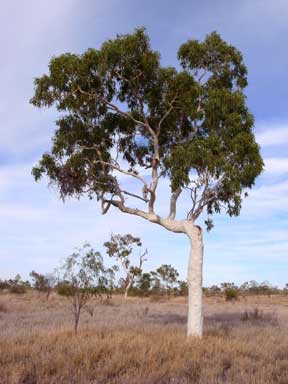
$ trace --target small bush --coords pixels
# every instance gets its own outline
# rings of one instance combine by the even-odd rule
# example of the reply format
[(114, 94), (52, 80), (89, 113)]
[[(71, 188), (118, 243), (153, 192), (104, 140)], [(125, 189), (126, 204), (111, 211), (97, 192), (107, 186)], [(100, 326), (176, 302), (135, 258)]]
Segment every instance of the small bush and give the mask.
[(26, 293), (26, 286), (22, 284), (14, 284), (9, 287), (9, 292), (11, 293), (18, 294), (22, 294)]
[(224, 292), (226, 301), (234, 301), (238, 299), (239, 294), (237, 289), (233, 288), (227, 288)]
[(66, 283), (60, 283), (55, 287), (56, 289), (57, 294), (58, 294), (62, 296), (71, 296), (73, 293), (73, 289), (70, 284)]

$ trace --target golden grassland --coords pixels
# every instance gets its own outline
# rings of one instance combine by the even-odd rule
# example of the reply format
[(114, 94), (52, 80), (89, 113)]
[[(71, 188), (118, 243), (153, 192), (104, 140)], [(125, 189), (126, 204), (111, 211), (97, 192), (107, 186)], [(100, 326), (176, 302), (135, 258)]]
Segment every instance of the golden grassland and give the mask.
[(130, 298), (126, 302), (120, 297), (114, 297), (110, 304), (91, 303), (90, 310), (84, 313), (80, 320), (80, 327), (77, 335), (72, 334), (73, 323), (68, 302), (54, 293), (47, 302), (44, 295), (31, 292), (24, 295), (15, 295), (4, 293), (0, 295), (0, 384), (7, 384), (65, 384), (110, 384), (114, 383), (127, 384), (173, 384), (195, 383), (204, 384), (227, 383), (288, 384), (288, 297), (282, 296), (242, 298), (234, 303), (225, 303), (224, 298), (207, 298), (205, 302), (205, 334), (203, 339), (186, 339), (185, 330), (187, 304), (184, 298), (157, 301), (148, 299)]

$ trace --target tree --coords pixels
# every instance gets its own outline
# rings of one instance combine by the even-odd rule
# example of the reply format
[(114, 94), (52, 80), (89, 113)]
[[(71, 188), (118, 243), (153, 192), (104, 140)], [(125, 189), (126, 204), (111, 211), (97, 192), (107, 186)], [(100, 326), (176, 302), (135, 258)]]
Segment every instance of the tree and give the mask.
[(88, 309), (87, 305), (90, 299), (94, 296), (101, 297), (101, 294), (109, 292), (113, 286), (114, 277), (117, 267), (105, 268), (101, 254), (93, 249), (87, 242), (83, 247), (76, 250), (71, 256), (67, 257), (63, 264), (58, 271), (59, 278), (58, 287), (58, 292), (66, 297), (69, 301), (71, 305), (71, 310), (74, 317), (74, 330), (76, 334), (81, 313), (83, 309)]
[(231, 283), (223, 282), (225, 283), (221, 283), (221, 289), (224, 294), (226, 302), (227, 301), (234, 301), (238, 299), (239, 295), (239, 289), (233, 282)]
[(1, 280), (0, 278), (0, 290), (10, 289), (9, 288), (9, 282), (6, 280)]
[(151, 284), (151, 294), (158, 296), (162, 294), (162, 292), (161, 281), (159, 277), (155, 271), (150, 271), (151, 279), (152, 277)]
[(177, 278), (179, 277), (179, 274), (177, 270), (173, 267), (170, 265), (164, 264), (157, 268), (155, 272), (151, 273), (157, 281), (159, 279), (162, 284), (164, 287), (167, 293), (168, 297), (170, 297), (170, 294), (174, 284), (177, 282)]
[[(222, 40), (219, 34), (213, 32), (202, 42), (190, 40), (183, 44), (178, 51), (180, 69), (161, 66), (159, 53), (151, 49), (149, 38), (143, 29), (138, 29), (131, 35), (118, 35), (115, 39), (106, 41), (99, 49), (89, 49), (81, 55), (67, 53), (51, 59), (49, 66), (49, 73), (35, 80), (35, 93), (30, 102), (37, 107), (56, 107), (60, 114), (51, 150), (44, 154), (38, 165), (33, 168), (34, 179), (39, 180), (44, 174), (58, 190), (62, 198), (88, 196), (97, 198), (104, 215), (113, 207), (124, 213), (137, 216), (173, 232), (187, 234), (191, 244), (188, 272), (189, 295), (188, 304), (188, 335), (201, 336), (203, 327), (202, 302), (202, 267), (203, 251), (202, 228), (196, 224), (201, 213), (207, 213), (206, 225), (209, 230), (213, 226), (210, 215), (223, 211), (231, 216), (240, 214), (242, 199), (263, 169), (263, 162), (253, 132), (254, 120), (246, 105), (244, 90), (247, 85), (247, 71), (240, 52)], [(159, 184), (164, 181), (170, 186), (166, 195), (170, 194), (169, 212), (167, 217), (160, 216), (156, 210), (155, 203), (159, 195)], [(176, 220), (176, 208), (181, 197), (187, 208), (186, 214)]]
[(148, 296), (150, 292), (151, 289), (152, 277), (150, 273), (143, 273), (139, 278), (137, 284), (139, 289), (142, 296), (143, 297)]
[(180, 296), (188, 296), (188, 285), (186, 281), (179, 280), (178, 283), (178, 292)]
[[(110, 241), (104, 243), (105, 248), (106, 246), (107, 253), (110, 257), (114, 257), (118, 261), (120, 262), (125, 273), (124, 284), (125, 292), (124, 297), (126, 300), (128, 296), (128, 292), (134, 281), (136, 276), (140, 276), (142, 272), (142, 266), (145, 260), (146, 261), (145, 257), (147, 254), (147, 248), (142, 254), (141, 249), (142, 244), (139, 237), (134, 237), (130, 234), (122, 235), (113, 235), (112, 233)], [(130, 258), (133, 251), (133, 246), (139, 247), (139, 266), (132, 266)]]
[(42, 292), (46, 293), (46, 298), (48, 301), (51, 292), (55, 283), (55, 278), (52, 274), (48, 274), (44, 275), (33, 271), (30, 274), (32, 281), (33, 287), (40, 292)]
[(10, 279), (8, 280), (9, 290), (12, 293), (22, 294), (26, 293), (27, 288), (30, 288), (30, 284), (29, 281), (23, 281), (21, 278), (20, 274), (17, 274), (14, 279)]

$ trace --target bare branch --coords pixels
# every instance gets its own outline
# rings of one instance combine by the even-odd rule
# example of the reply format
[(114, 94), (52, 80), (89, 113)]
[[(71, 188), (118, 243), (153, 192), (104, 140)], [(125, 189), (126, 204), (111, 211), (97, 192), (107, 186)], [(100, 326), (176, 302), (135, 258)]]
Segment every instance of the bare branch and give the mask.
[(176, 208), (177, 200), (180, 195), (182, 191), (182, 190), (179, 186), (176, 191), (171, 194), (170, 203), (170, 211), (168, 217), (168, 219), (173, 220), (175, 219), (176, 213)]
[(130, 196), (141, 200), (145, 202), (146, 203), (148, 203), (149, 200), (142, 197), (136, 194), (134, 194), (130, 192), (123, 190), (122, 189), (122, 193), (123, 193)]
[(167, 118), (174, 108), (173, 104), (176, 100), (177, 96), (175, 96), (169, 105), (170, 107), (162, 117), (159, 122), (158, 127), (158, 135), (159, 135), (162, 123), (163, 123), (166, 118)]
[(142, 269), (142, 266), (145, 261), (146, 261), (148, 260), (144, 257), (148, 254), (148, 250), (146, 248), (143, 254), (140, 254), (139, 264), (139, 268)]
[(131, 114), (124, 111), (119, 108), (114, 104), (108, 101), (104, 98), (102, 99), (106, 102), (105, 103), (109, 108), (109, 109), (114, 111), (125, 117), (130, 119), (136, 124), (141, 125), (146, 127), (146, 123), (141, 121), (134, 118)]
[[(221, 185), (223, 178), (221, 177), (213, 186), (213, 177), (207, 172), (200, 181), (194, 181), (196, 187), (188, 188), (192, 190), (191, 191), (192, 206), (191, 210), (187, 213), (187, 219), (195, 221), (199, 217), (202, 212), (204, 207), (208, 205), (210, 202), (214, 200), (217, 194), (218, 190)], [(198, 200), (198, 195), (196, 191), (203, 187), (200, 198)]]
[(98, 148), (99, 147), (93, 146), (89, 147), (89, 146), (78, 145), (80, 149), (93, 150), (97, 151), (97, 153), (100, 158), (99, 160), (96, 160), (92, 163), (100, 163), (109, 167), (119, 172), (124, 174), (135, 178), (142, 182), (147, 188), (149, 191), (148, 185), (144, 178), (134, 172), (125, 170), (121, 168), (120, 167), (118, 163), (116, 161), (116, 165), (112, 163), (103, 161), (101, 154)]
[[(154, 213), (145, 212), (136, 208), (131, 208), (121, 204), (121, 201), (112, 199), (110, 200), (105, 200), (106, 203), (110, 202), (112, 206), (113, 206), (117, 208), (122, 211), (122, 212), (141, 217), (149, 221), (159, 225), (173, 232), (178, 233), (186, 233), (186, 223), (188, 223), (188, 221), (183, 220), (179, 221), (167, 219), (165, 219)], [(191, 223), (188, 224), (191, 225)]]
[[(78, 86), (77, 88), (79, 92), (93, 98), (101, 100), (109, 109), (123, 116), (132, 120), (135, 124), (143, 126), (147, 130), (151, 137), (152, 141), (153, 149), (152, 174), (152, 183), (149, 189), (144, 179), (135, 174), (128, 171), (124, 171), (118, 166), (108, 163), (105, 164), (108, 165), (114, 169), (122, 173), (133, 176), (137, 178), (143, 182), (146, 188), (150, 193), (149, 210), (150, 214), (154, 212), (154, 205), (156, 198), (156, 191), (158, 183), (158, 169), (160, 156), (159, 155), (159, 146), (157, 134), (154, 131), (150, 125), (146, 116), (145, 116), (143, 103), (142, 99), (138, 95), (138, 99), (142, 110), (142, 114), (144, 118), (144, 122), (134, 118), (133, 115), (122, 110), (115, 104), (107, 100), (104, 96), (100, 96), (89, 92), (84, 91)], [(101, 160), (103, 165), (105, 163)]]

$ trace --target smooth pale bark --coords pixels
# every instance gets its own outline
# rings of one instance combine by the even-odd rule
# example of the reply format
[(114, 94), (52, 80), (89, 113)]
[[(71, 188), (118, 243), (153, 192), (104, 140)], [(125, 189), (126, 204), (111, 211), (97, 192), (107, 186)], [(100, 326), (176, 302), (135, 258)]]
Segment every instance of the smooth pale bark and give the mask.
[(125, 291), (125, 295), (124, 296), (125, 300), (126, 300), (128, 296), (128, 292), (132, 284), (133, 280), (133, 279), (134, 278), (130, 279), (126, 287)]
[(176, 210), (176, 205), (177, 197), (181, 194), (180, 188), (172, 197), (170, 213), (167, 219), (153, 213), (148, 213), (138, 209), (127, 207), (119, 201), (112, 200), (110, 201), (105, 200), (105, 203), (115, 206), (123, 212), (141, 217), (151, 222), (159, 225), (175, 233), (185, 233), (189, 238), (191, 246), (188, 268), (188, 311), (187, 336), (193, 336), (202, 337), (203, 333), (203, 304), (202, 281), (203, 257), (203, 250), (202, 229), (191, 220), (175, 220)]
[(190, 229), (189, 227), (186, 232), (190, 240), (191, 246), (189, 261), (188, 266), (188, 313), (187, 332), (187, 336), (193, 336), (202, 337), (203, 333), (203, 303), (202, 280), (203, 258), (203, 248), (202, 231), (200, 227), (192, 225)]

